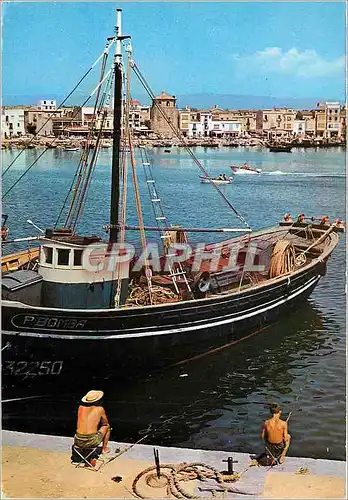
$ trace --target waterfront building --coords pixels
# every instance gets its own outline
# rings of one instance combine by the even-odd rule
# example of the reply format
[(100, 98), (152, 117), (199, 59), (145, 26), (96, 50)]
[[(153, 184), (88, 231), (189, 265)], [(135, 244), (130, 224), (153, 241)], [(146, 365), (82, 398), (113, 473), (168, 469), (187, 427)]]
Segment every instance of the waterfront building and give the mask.
[(315, 111), (315, 135), (318, 137), (325, 137), (326, 135), (326, 115), (325, 106), (322, 104), (318, 104), (318, 105)]
[(285, 138), (289, 138), (293, 133), (294, 122), (296, 115), (296, 111), (290, 108), (275, 108), (263, 110), (263, 130), (266, 131), (269, 139)]
[(293, 122), (293, 136), (300, 138), (307, 138), (305, 139), (312, 138), (315, 134), (315, 128), (316, 124), (315, 119), (315, 111), (302, 110), (297, 112), (295, 118)]
[(53, 130), (53, 134), (58, 137), (77, 137), (86, 136), (88, 132), (88, 128), (82, 126), (82, 108), (78, 107), (67, 107), (61, 109), (60, 116), (52, 117)]
[(300, 111), (302, 118), (305, 122), (305, 135), (308, 137), (314, 137), (315, 135), (316, 120), (315, 119), (315, 112), (312, 110), (304, 110)]
[(35, 107), (31, 107), (26, 109), (24, 115), (25, 131), (29, 134), (36, 134), (39, 136), (49, 136), (53, 135), (53, 122), (52, 118), (60, 115), (62, 111), (52, 110), (49, 111), (45, 110), (41, 110), (39, 106)]
[[(94, 113), (94, 106), (86, 106), (84, 107), (72, 107), (62, 108), (61, 116), (53, 119), (53, 132), (55, 136), (70, 137), (87, 137), (89, 134), (92, 128)], [(103, 136), (108, 137), (112, 135), (113, 127), (113, 114), (111, 110), (108, 110), (106, 119), (104, 120), (103, 129)], [(96, 120), (94, 128), (95, 132), (96, 136), (101, 127), (103, 118), (101, 113)]]
[(137, 100), (132, 100), (130, 104), (129, 117), (129, 123), (134, 132), (140, 135), (148, 134), (151, 130), (150, 111), (150, 106), (143, 105)]
[(255, 133), (257, 129), (256, 125), (257, 121), (257, 111), (249, 110), (223, 110), (215, 105), (211, 110), (212, 115), (215, 121), (227, 122), (236, 123), (240, 123), (241, 127), (240, 132), (246, 135)]
[(43, 99), (39, 101), (38, 106), (37, 106), (39, 110), (46, 111), (53, 111), (57, 109), (56, 102), (56, 100), (43, 100)]
[(306, 121), (303, 119), (295, 119), (293, 123), (293, 132), (294, 136), (300, 137), (304, 137), (306, 134)]
[(340, 112), (340, 120), (341, 132), (341, 136), (342, 140), (346, 141), (346, 121), (347, 113), (346, 108), (347, 107), (343, 106)]
[(213, 136), (221, 138), (229, 138), (241, 136), (243, 128), (243, 125), (241, 121), (228, 120), (224, 121), (213, 118), (213, 128), (211, 134)]
[(190, 128), (191, 116), (191, 112), (190, 108), (186, 106), (186, 108), (182, 110), (179, 110), (179, 128), (184, 137), (189, 137)]
[(339, 102), (334, 102), (328, 101), (325, 103), (326, 121), (326, 134), (325, 134), (327, 138), (340, 137), (341, 135), (341, 128), (340, 115), (341, 107)]
[(315, 132), (317, 136), (329, 139), (334, 138), (342, 139), (345, 135), (345, 112), (342, 112), (343, 108), (338, 101), (327, 101), (323, 103), (318, 103), (316, 110), (315, 108), (316, 126), (316, 130)]
[(202, 110), (199, 112), (200, 120), (201, 124), (202, 122), (203, 136), (203, 137), (207, 137), (211, 136), (211, 133), (213, 129), (213, 118), (211, 110)]
[(188, 125), (188, 137), (191, 138), (199, 138), (204, 136), (203, 131), (203, 123), (199, 120), (201, 119), (194, 114), (192, 115), (191, 116), (190, 121)]
[[(154, 98), (150, 111), (150, 116), (151, 130), (156, 133), (160, 136), (164, 138), (172, 138), (176, 136), (171, 126), (167, 122), (168, 119), (172, 126), (176, 129), (178, 129), (179, 121), (179, 113), (176, 104), (176, 99), (174, 95), (170, 96), (164, 91), (162, 91), (161, 95)], [(160, 110), (167, 116), (167, 120), (166, 120)]]
[(81, 123), (82, 127), (87, 128), (92, 125), (94, 114), (94, 106), (83, 106), (81, 109)]
[[(188, 137), (192, 138), (197, 137), (233, 137), (241, 135), (245, 129), (245, 127), (247, 116), (245, 116), (245, 120), (243, 121), (241, 113), (235, 111), (223, 110), (215, 106), (213, 108), (206, 110), (199, 110), (188, 112), (186, 109), (181, 112), (185, 120), (190, 120), (187, 125), (188, 131)], [(186, 125), (187, 121), (183, 122), (183, 117), (180, 120), (180, 128), (183, 132), (184, 123)]]
[(18, 137), (25, 135), (25, 126), (24, 119), (25, 107), (2, 107), (1, 124), (1, 134), (3, 139)]

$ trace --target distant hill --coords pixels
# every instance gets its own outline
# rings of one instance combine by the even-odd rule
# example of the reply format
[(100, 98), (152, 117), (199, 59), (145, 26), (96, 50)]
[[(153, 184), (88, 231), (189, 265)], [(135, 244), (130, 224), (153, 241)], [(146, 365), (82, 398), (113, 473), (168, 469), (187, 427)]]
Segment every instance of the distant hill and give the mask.
[(201, 109), (205, 108), (208, 109), (215, 105), (223, 109), (267, 109), (277, 107), (287, 107), (297, 109), (313, 109), (317, 106), (318, 102), (322, 102), (326, 100), (336, 100), (338, 99), (320, 98), (302, 98), (300, 99), (288, 97), (281, 98), (279, 97), (246, 95), (220, 94), (205, 94), (194, 94), (176, 95), (179, 108), (187, 106)]
[[(182, 94), (176, 95), (178, 107), (183, 108), (186, 106), (199, 109), (207, 109), (216, 105), (223, 109), (267, 109), (275, 107), (287, 107), (297, 109), (314, 109), (318, 102), (322, 102), (326, 100), (339, 100), (334, 98), (296, 98), (286, 97), (282, 98), (278, 97), (263, 96), (224, 94), (202, 93), (200, 94)], [(2, 99), (3, 106), (26, 105), (36, 105), (40, 99), (56, 99), (57, 104), (63, 101), (65, 96), (53, 94), (47, 95), (17, 95), (3, 94)], [(81, 105), (87, 97), (81, 94), (69, 99), (65, 105)], [(134, 95), (133, 98), (138, 100), (143, 104), (150, 104), (150, 100), (148, 96), (144, 95)], [(92, 99), (87, 105), (93, 105)]]

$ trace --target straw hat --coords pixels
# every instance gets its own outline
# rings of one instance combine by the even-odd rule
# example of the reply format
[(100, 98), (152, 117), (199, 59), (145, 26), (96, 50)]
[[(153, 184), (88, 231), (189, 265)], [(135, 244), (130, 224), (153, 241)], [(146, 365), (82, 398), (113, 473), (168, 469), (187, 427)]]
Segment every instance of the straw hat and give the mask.
[(91, 390), (83, 397), (82, 398), (82, 402), (87, 403), (91, 403), (99, 401), (103, 396), (104, 395), (103, 391), (95, 390)]

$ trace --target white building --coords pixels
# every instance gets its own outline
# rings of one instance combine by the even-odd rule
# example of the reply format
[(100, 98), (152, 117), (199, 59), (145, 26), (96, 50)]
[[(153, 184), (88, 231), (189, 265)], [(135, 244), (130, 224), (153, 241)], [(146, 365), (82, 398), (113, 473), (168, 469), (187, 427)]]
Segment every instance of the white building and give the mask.
[(204, 133), (203, 123), (202, 123), (199, 121), (191, 121), (188, 125), (188, 137), (193, 138), (203, 137), (204, 135), (203, 131)]
[(53, 111), (57, 109), (56, 102), (56, 100), (40, 100), (38, 104), (38, 109), (44, 111)]
[(26, 134), (25, 133), (24, 116), (25, 112), (25, 108), (7, 107), (2, 108), (1, 123), (1, 132), (2, 138), (7, 139), (5, 138), (19, 137)]
[(229, 120), (223, 121), (217, 120), (213, 120), (212, 125), (213, 126), (211, 135), (219, 137), (231, 137), (238, 136), (242, 134), (242, 121)]
[(205, 137), (209, 137), (210, 136), (213, 129), (212, 114), (210, 110), (205, 111), (205, 110), (201, 111), (200, 112), (200, 121), (203, 126), (203, 134), (201, 134)]
[(306, 120), (302, 119), (295, 119), (293, 122), (293, 134), (296, 136), (304, 136), (306, 133)]

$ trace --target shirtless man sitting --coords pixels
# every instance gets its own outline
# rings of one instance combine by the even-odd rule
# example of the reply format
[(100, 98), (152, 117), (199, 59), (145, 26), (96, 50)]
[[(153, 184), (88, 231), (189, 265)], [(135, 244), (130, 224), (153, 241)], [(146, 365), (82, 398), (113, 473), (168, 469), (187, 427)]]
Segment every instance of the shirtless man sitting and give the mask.
[(110, 426), (104, 409), (102, 406), (102, 398), (104, 394), (102, 391), (90, 390), (82, 399), (82, 404), (78, 407), (77, 430), (74, 439), (74, 444), (81, 448), (93, 448), (99, 446), (102, 442), (102, 453), (107, 453), (111, 450), (107, 446), (110, 436)]
[(291, 436), (288, 432), (288, 425), (286, 421), (281, 420), (282, 408), (276, 404), (270, 405), (270, 410), (272, 417), (264, 422), (261, 433), (261, 440), (265, 441), (266, 452), (272, 455), (273, 461), (278, 461), (279, 463), (283, 463), (286, 454), (290, 445)]

